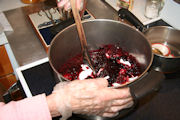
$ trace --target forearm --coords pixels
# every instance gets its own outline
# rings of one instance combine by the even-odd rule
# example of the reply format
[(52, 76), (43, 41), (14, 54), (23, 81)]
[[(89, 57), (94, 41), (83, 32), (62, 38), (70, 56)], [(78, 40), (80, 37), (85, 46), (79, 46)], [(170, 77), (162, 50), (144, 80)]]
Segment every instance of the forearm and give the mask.
[(56, 95), (52, 94), (46, 97), (49, 110), (52, 117), (60, 116), (60, 112), (59, 114), (56, 103), (54, 100), (55, 96)]
[(48, 105), (46, 101), (46, 96), (44, 95), (40, 95), (30, 98), (28, 98), (15, 102), (14, 101), (7, 104), (1, 104), (0, 107), (0, 120), (34, 120), (32, 119), (41, 120), (51, 120), (52, 118), (49, 111)]

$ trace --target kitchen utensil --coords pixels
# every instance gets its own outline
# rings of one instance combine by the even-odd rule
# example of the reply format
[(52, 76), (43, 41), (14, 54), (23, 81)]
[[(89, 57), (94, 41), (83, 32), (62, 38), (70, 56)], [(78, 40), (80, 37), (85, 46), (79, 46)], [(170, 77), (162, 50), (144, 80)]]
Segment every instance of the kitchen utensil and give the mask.
[(159, 55), (163, 55), (163, 54), (160, 50), (156, 48), (152, 48), (153, 52), (159, 54)]
[(83, 27), (81, 22), (81, 18), (80, 17), (79, 12), (76, 6), (76, 1), (74, 0), (70, 0), (73, 14), (74, 18), (76, 24), (79, 37), (81, 43), (81, 47), (83, 55), (83, 61), (85, 64), (89, 64), (88, 65), (93, 71), (95, 74), (95, 71), (92, 65), (92, 63), (89, 56), (88, 51), (87, 43), (86, 38)]
[(118, 13), (121, 19), (125, 19), (129, 21), (131, 23), (138, 29), (143, 32), (146, 37), (151, 43), (151, 44), (156, 43), (164, 44), (165, 45), (169, 47), (173, 55), (172, 56), (174, 57), (169, 57), (157, 54), (158, 53), (154, 53), (153, 68), (156, 70), (161, 71), (165, 73), (171, 73), (180, 70), (180, 30), (173, 29), (172, 27), (163, 26), (159, 26), (147, 28), (140, 22), (136, 16), (132, 14), (129, 10), (121, 8)]
[[(141, 68), (141, 75), (134, 81), (124, 85), (123, 87), (129, 86), (132, 95), (135, 101), (150, 93), (155, 91), (158, 89), (161, 82), (164, 77), (162, 73), (150, 69), (152, 63), (153, 57), (151, 45), (142, 33), (129, 26), (118, 21), (109, 20), (105, 19), (97, 19), (89, 21), (85, 21), (82, 23), (86, 35), (88, 47), (90, 50), (94, 50), (106, 44), (119, 44), (121, 48), (128, 52), (135, 57), (140, 64)], [(58, 70), (64, 63), (75, 55), (81, 53), (81, 49), (80, 48), (81, 44), (76, 41), (79, 41), (77, 30), (74, 24), (66, 28), (56, 35), (51, 43), (49, 50), (48, 56), (49, 58), (49, 62), (57, 77), (59, 81), (69, 81), (60, 74)], [(92, 116), (78, 115), (80, 117), (84, 119), (93, 120), (113, 120), (117, 118), (121, 117), (127, 114), (132, 108), (121, 111), (118, 116), (112, 118), (108, 118), (96, 116)]]

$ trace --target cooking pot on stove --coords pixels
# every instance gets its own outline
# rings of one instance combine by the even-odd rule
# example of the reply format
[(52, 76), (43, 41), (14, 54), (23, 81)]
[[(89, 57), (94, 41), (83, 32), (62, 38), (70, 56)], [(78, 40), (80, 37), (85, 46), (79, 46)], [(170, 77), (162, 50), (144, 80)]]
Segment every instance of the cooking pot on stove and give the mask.
[(150, 42), (152, 44), (154, 56), (153, 65), (153, 69), (166, 73), (172, 73), (177, 71), (180, 70), (180, 31), (168, 26), (156, 26), (147, 28), (147, 27), (143, 25), (139, 19), (128, 10), (123, 8), (118, 11), (120, 18), (128, 20), (129, 22), (142, 32), (143, 32), (146, 37)]
[[(82, 23), (84, 28), (87, 40), (88, 48), (89, 50), (93, 50), (97, 49), (101, 46), (107, 44), (118, 44), (124, 50), (128, 52), (135, 57), (139, 63), (141, 67), (141, 75), (134, 81), (123, 85), (122, 87), (126, 87), (126, 86), (130, 87), (131, 94), (135, 101), (152, 92), (158, 90), (161, 82), (164, 78), (164, 75), (160, 72), (155, 71), (151, 69), (151, 65), (153, 60), (153, 56), (151, 46), (147, 39), (142, 33), (131, 27), (125, 24), (121, 23), (117, 21), (101, 19), (95, 19), (97, 20), (86, 21)], [(73, 57), (77, 54), (81, 53), (81, 47), (75, 23), (63, 30), (57, 34), (51, 43), (48, 55), (50, 64), (54, 71), (56, 77), (58, 81), (69, 81), (60, 74), (58, 70), (67, 60)], [(83, 119), (94, 120), (108, 120), (112, 119), (113, 120), (123, 116), (127, 114), (132, 108), (126, 109), (121, 111), (116, 117), (110, 118), (95, 116), (77, 115)]]

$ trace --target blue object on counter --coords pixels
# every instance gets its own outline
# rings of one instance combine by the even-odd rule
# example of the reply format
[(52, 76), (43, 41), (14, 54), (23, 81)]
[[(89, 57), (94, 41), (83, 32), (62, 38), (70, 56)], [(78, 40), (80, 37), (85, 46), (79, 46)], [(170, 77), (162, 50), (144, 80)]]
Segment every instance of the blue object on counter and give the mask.
[(51, 42), (55, 35), (56, 34), (52, 34), (51, 31), (52, 26), (48, 27), (42, 29), (39, 29), (39, 31), (43, 37), (43, 38), (47, 45), (50, 45)]

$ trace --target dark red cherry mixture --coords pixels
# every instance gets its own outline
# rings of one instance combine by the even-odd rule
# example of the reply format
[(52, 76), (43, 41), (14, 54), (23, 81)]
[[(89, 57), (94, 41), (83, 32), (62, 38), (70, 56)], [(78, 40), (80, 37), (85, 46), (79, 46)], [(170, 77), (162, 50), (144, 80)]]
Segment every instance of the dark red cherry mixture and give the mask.
[[(96, 50), (90, 51), (89, 52), (90, 57), (92, 61), (92, 63), (95, 69), (96, 73), (95, 75), (92, 73), (85, 79), (90, 78), (104, 77), (109, 76), (110, 78), (108, 79), (109, 85), (110, 86), (112, 86), (114, 82), (115, 83), (123, 84), (130, 81), (131, 78), (134, 78), (139, 76), (141, 72), (140, 71), (140, 66), (136, 59), (131, 55), (129, 55), (129, 53), (123, 50), (119, 47), (115, 45), (104, 45), (104, 46)], [(60, 73), (66, 78), (70, 80), (80, 79), (79, 78), (80, 73), (83, 71), (83, 70), (81, 66), (83, 63), (82, 55), (76, 55), (76, 56), (70, 59), (59, 69), (59, 73)], [(87, 69), (91, 69), (88, 67), (84, 68)]]

